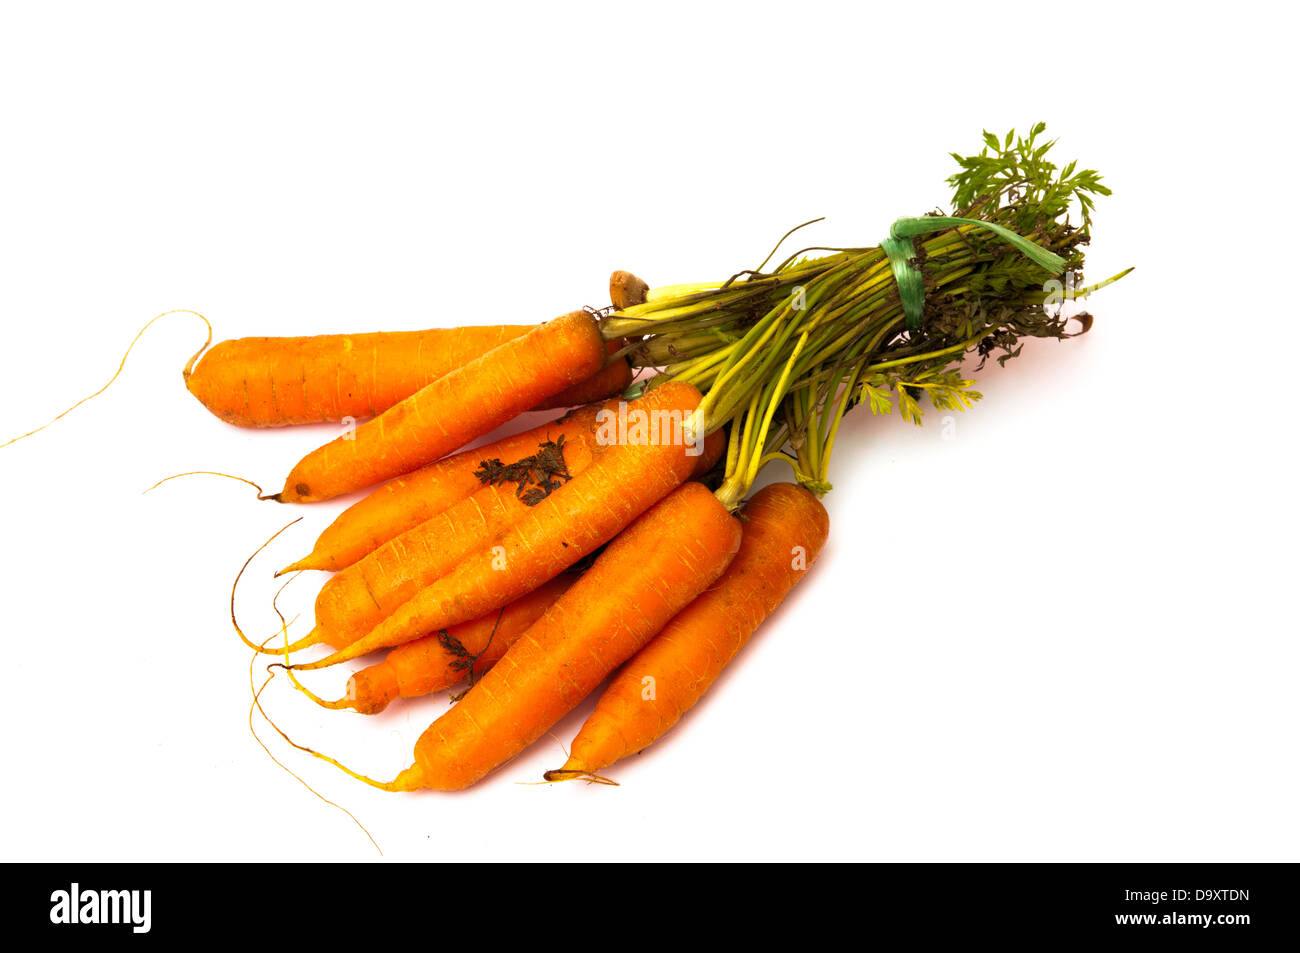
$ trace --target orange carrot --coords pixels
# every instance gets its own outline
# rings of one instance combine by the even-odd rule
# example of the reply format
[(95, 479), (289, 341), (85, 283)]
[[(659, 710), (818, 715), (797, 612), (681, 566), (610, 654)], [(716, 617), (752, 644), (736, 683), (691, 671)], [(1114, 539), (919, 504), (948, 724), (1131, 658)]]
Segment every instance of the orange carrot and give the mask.
[[(556, 394), (544, 399), (532, 409), (543, 410), (575, 407), (604, 400), (620, 394), (628, 388), (632, 382), (633, 373), (626, 357), (609, 358), (606, 364), (589, 378), (562, 390)], [(614, 355), (621, 347), (622, 341), (609, 341), (606, 346), (608, 355)]]
[[(303, 570), (342, 571), (392, 539), (451, 508), (483, 486), (476, 473), (484, 459), (516, 460), (535, 452), (540, 444), (592, 431), (600, 410), (617, 410), (618, 398), (604, 403), (576, 408), (557, 420), (469, 451), (464, 451), (383, 484), (343, 512), (320, 534), (310, 554), (281, 570), (277, 575)], [(714, 467), (725, 448), (725, 436), (721, 430), (708, 436), (691, 476), (701, 477)]]
[[(318, 594), (315, 605), (315, 624), (311, 633), (293, 646), (295, 651), (313, 644), (326, 643), (339, 650), (357, 641), (423, 589), (451, 571), (458, 564), (526, 514), (544, 495), (536, 488), (520, 494), (522, 487), (492, 481), (465, 499), (393, 538), (328, 580)], [(564, 433), (544, 451), (557, 458), (545, 465), (556, 469), (547, 471), (553, 485), (580, 475), (594, 459), (592, 427), (588, 426)], [(723, 440), (707, 441), (694, 470), (709, 466), (720, 456)], [(592, 426), (600, 411), (592, 410), (589, 420)]]
[[(483, 461), (495, 458), (511, 462), (536, 452), (540, 444), (594, 429), (598, 407), (582, 407), (546, 424), (471, 450), (461, 452), (385, 483), (344, 511), (320, 534), (310, 554), (287, 567), (279, 573), (303, 570), (337, 571), (353, 564), (388, 541), (443, 512), (476, 492), (483, 485), (476, 473)], [(616, 400), (605, 406), (617, 406)]]
[(375, 714), (385, 709), (393, 699), (424, 696), (453, 687), (469, 677), (471, 681), (482, 676), (504, 655), (506, 651), (579, 577), (574, 573), (562, 573), (555, 578), (518, 600), (485, 616), (406, 643), (391, 650), (382, 662), (358, 670), (349, 679), (344, 698), (327, 705), (332, 708), (351, 708), (362, 714)]
[[(514, 486), (495, 481), (431, 518), (393, 538), (328, 580), (319, 592), (315, 605), (315, 624), (311, 633), (291, 646), (294, 651), (322, 642), (340, 650), (356, 642), (427, 586), (435, 582), (522, 517), (539, 501), (533, 497), (536, 488), (523, 494)], [(563, 468), (550, 471), (553, 485), (580, 475), (594, 459), (593, 427), (606, 407), (593, 408), (583, 427), (577, 427), (559, 435), (562, 444), (551, 444), (547, 452), (557, 459), (544, 465)], [(692, 474), (708, 467), (721, 455), (723, 439), (708, 440)]]
[[(322, 660), (293, 667), (310, 670), (399, 644), (489, 612), (531, 591), (615, 536), (625, 526), (686, 479), (694, 468), (701, 448), (683, 445), (682, 429), (672, 430), (662, 418), (672, 416), (679, 424), (700, 402), (700, 393), (690, 384), (672, 382), (654, 389), (633, 404), (625, 414), (632, 422), (623, 442), (603, 443), (615, 435), (598, 428), (592, 447), (593, 463), (458, 563), (449, 573), (422, 589), (360, 639)], [(665, 431), (657, 443), (636, 441), (655, 437), (633, 429), (637, 420), (661, 420)]]
[(590, 568), (507, 652), (455, 707), (434, 722), (416, 742), (414, 764), (389, 783), (366, 781), (387, 790), (407, 791), (425, 788), (448, 791), (466, 788), (531, 744), (591, 692), (612, 670), (632, 655), (681, 609), (719, 577), (738, 550), (741, 525), (701, 483), (686, 483), (636, 520), (610, 544)]
[[(357, 641), (424, 588), (453, 570), (459, 562), (479, 550), (531, 510), (529, 498), (521, 495), (513, 483), (490, 483), (443, 512), (398, 535), (328, 580), (319, 592), (315, 605), (315, 625), (311, 634), (296, 644), (295, 648), (324, 641), (338, 650)], [(571, 432), (561, 448), (566, 479), (579, 476), (593, 460), (591, 433)]]
[(443, 457), (545, 399), (592, 375), (605, 364), (606, 347), (593, 316), (577, 310), (536, 327), (524, 335), (508, 341), (443, 376), (371, 420), (307, 455), (290, 473), (278, 498), (281, 502), (308, 502), (332, 498), (406, 473)]
[(612, 680), (573, 742), (569, 759), (562, 769), (547, 772), (545, 780), (556, 781), (585, 777), (601, 780), (596, 772), (649, 746), (675, 725), (713, 683), (762, 622), (771, 615), (817, 557), (826, 540), (830, 523), (825, 509), (812, 493), (796, 484), (777, 483), (760, 490), (743, 509), (743, 537), (738, 554), (716, 585), (700, 595), (629, 661)]
[[(186, 387), (208, 410), (230, 423), (246, 427), (266, 427), (365, 419), (379, 414), (441, 377), (505, 342), (526, 334), (533, 326), (494, 325), (415, 331), (293, 337), (248, 337), (220, 342), (208, 351), (186, 379)], [(631, 375), (626, 361), (618, 358), (589, 378), (539, 402), (538, 409), (576, 405), (604, 399), (627, 388)]]

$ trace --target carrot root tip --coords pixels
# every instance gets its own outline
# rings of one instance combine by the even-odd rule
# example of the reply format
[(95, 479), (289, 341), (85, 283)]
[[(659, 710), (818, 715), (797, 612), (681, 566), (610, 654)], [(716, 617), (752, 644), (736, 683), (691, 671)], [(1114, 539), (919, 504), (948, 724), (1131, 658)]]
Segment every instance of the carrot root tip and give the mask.
[(275, 577), (295, 572), (314, 571), (327, 571), (327, 567), (321, 559), (314, 553), (297, 560), (276, 572)]
[(618, 782), (591, 772), (573, 769), (554, 769), (544, 773), (544, 782), (555, 783), (572, 780), (584, 780), (591, 784), (601, 784), (613, 786), (619, 786)]

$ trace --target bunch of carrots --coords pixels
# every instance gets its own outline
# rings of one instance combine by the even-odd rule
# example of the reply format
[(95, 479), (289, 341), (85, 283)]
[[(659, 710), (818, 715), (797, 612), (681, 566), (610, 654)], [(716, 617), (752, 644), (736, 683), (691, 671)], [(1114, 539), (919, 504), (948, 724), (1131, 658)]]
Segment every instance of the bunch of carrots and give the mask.
[[(957, 158), (952, 214), (899, 220), (878, 246), (806, 249), (716, 282), (651, 289), (627, 271), (612, 275), (608, 308), (575, 310), (543, 324), (224, 341), (185, 368), (186, 387), (212, 412), (233, 425), (252, 427), (363, 420), (295, 464), (271, 500), (297, 505), (368, 491), (322, 531), (311, 551), (279, 572), (325, 571), (310, 634), (274, 649), (241, 636), (250, 647), (274, 656), (301, 692), (324, 707), (373, 714), (400, 699), (468, 686), (416, 742), (412, 763), (390, 781), (375, 781), (310, 748), (290, 742), (374, 786), (393, 791), (465, 789), (516, 755), (604, 684), (594, 710), (573, 741), (568, 762), (545, 774), (546, 781), (606, 781), (609, 767), (652, 744), (682, 717), (815, 563), (828, 538), (829, 461), (843, 415), (859, 405), (921, 423), (920, 399), (949, 411), (978, 401), (963, 362), (1016, 357), (1026, 336), (1066, 338), (1089, 329), (1087, 314), (1073, 331), (1059, 304), (1122, 277), (1083, 288), (1082, 266), (1096, 194), (1109, 194), (1094, 171), (1053, 165), (1040, 123), (1024, 137), (986, 135), (981, 154)], [(300, 682), (299, 673), (364, 658), (337, 700), (322, 699)], [(464, 450), (528, 410), (571, 408), (544, 425)], [(754, 490), (759, 473), (770, 464), (788, 464), (793, 478)], [(327, 653), (303, 662), (313, 646)]]

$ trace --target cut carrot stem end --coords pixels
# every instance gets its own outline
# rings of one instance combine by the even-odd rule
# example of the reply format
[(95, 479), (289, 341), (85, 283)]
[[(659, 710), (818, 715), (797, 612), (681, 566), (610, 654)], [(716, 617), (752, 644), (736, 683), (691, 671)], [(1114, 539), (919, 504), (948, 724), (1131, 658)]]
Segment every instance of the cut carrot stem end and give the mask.
[(637, 276), (629, 272), (621, 270), (615, 270), (611, 275), (609, 283), (610, 298), (616, 310), (623, 310), (644, 303), (649, 287), (647, 283)]

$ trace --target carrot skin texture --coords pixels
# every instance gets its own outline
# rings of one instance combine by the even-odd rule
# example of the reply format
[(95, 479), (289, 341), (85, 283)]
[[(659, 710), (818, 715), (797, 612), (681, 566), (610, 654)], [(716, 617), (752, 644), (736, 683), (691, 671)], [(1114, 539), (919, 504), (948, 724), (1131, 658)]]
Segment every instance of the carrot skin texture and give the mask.
[(640, 517), (612, 542), (582, 578), (509, 648), (502, 660), (477, 683), (461, 702), (432, 724), (415, 744), (415, 763), (393, 782), (396, 790), (427, 788), (449, 791), (466, 788), (528, 746), (588, 695), (610, 672), (639, 649), (668, 620), (722, 574), (740, 546), (741, 526), (702, 484), (687, 482)]
[[(247, 337), (219, 342), (206, 352), (186, 381), (187, 388), (211, 413), (236, 426), (259, 428), (366, 419), (380, 414), (439, 378), (507, 341), (528, 333), (533, 325), (493, 325), (417, 331), (282, 337)], [(541, 401), (535, 410), (574, 406), (610, 397), (628, 387), (632, 374), (625, 358), (612, 361), (585, 380)]]
[[(601, 409), (617, 409), (617, 399), (574, 409), (564, 418), (489, 445), (455, 455), (384, 484), (341, 514), (319, 537), (312, 553), (282, 570), (279, 574), (302, 570), (341, 571), (361, 560), (394, 538), (442, 514), (477, 491), (483, 485), (474, 474), (483, 460), (495, 457), (510, 462), (535, 452), (543, 441), (580, 438), (590, 432)], [(708, 435), (691, 475), (699, 479), (716, 465), (727, 447), (723, 430)]]
[[(366, 634), (338, 652), (314, 662), (294, 666), (301, 669), (319, 668), (393, 646), (492, 611), (536, 588), (609, 540), (689, 477), (701, 456), (688, 454), (683, 446), (674, 444), (601, 444), (598, 433), (593, 449), (593, 461), (584, 471), (560, 487), (472, 555), (460, 560), (454, 569), (419, 592)], [(701, 393), (688, 383), (672, 382), (654, 389), (635, 403), (641, 409), (680, 411), (684, 417), (699, 404)]]
[[(475, 472), (483, 460), (497, 458), (509, 463), (536, 452), (542, 442), (589, 432), (594, 428), (598, 405), (575, 409), (562, 418), (470, 451), (463, 451), (385, 483), (341, 513), (319, 536), (311, 554), (280, 571), (316, 570), (339, 571), (349, 567), (403, 533), (444, 512), (475, 493), (482, 485)], [(616, 406), (615, 400), (600, 406)]]
[[(487, 485), (438, 514), (391, 539), (325, 582), (315, 601), (315, 634), (319, 640), (339, 650), (359, 640), (424, 588), (454, 569), (457, 564), (528, 513), (530, 507), (521, 500), (512, 485)], [(593, 431), (602, 411), (612, 411), (616, 402), (612, 401), (576, 415), (560, 435), (566, 438), (564, 457), (570, 477), (578, 477), (593, 461)], [(725, 442), (719, 433), (708, 437), (691, 475), (697, 475), (718, 460)]]
[(230, 423), (246, 427), (265, 427), (373, 417), (415, 391), (407, 389), (427, 373), (433, 375), (414, 390), (528, 330), (504, 325), (422, 331), (288, 337), (249, 337), (219, 342), (204, 355), (186, 382), (189, 390), (211, 412)]
[[(743, 509), (743, 534), (739, 552), (719, 581), (680, 612), (614, 676), (572, 744), (570, 759), (559, 772), (548, 772), (548, 780), (594, 774), (625, 757), (643, 750), (672, 728), (714, 682), (756, 630), (804, 576), (824, 546), (830, 528), (827, 513), (814, 494), (795, 484), (777, 483), (760, 490)], [(645, 685), (654, 685), (653, 697), (646, 697)]]
[(282, 502), (310, 502), (333, 498), (398, 476), (438, 460), (545, 399), (587, 378), (605, 365), (606, 347), (595, 320), (586, 311), (575, 311), (554, 319), (504, 343), (438, 379), (376, 417), (310, 453), (292, 469), (278, 498)]
[[(424, 588), (454, 569), (459, 561), (469, 556), (528, 512), (530, 508), (518, 495), (514, 484), (485, 485), (463, 500), (387, 542), (328, 580), (319, 592), (315, 604), (315, 636), (338, 650), (360, 639)], [(576, 477), (593, 461), (589, 435), (578, 432), (566, 441), (565, 456), (568, 471)]]
[[(621, 394), (632, 384), (633, 372), (625, 356), (610, 360), (590, 377), (566, 388), (558, 393), (543, 400), (532, 409), (541, 410), (575, 407), (602, 401)], [(606, 346), (608, 354), (613, 355), (620, 347), (622, 342), (610, 341)]]
[[(346, 698), (358, 713), (374, 714), (383, 710), (396, 698), (420, 697), (450, 688), (464, 681), (469, 672), (454, 667), (459, 657), (448, 649), (438, 634), (431, 634), (392, 649), (383, 661), (356, 671), (349, 680)], [(488, 671), (508, 649), (578, 578), (576, 574), (564, 573), (502, 609), (475, 620), (444, 630), (475, 658), (472, 670), (476, 678)]]

